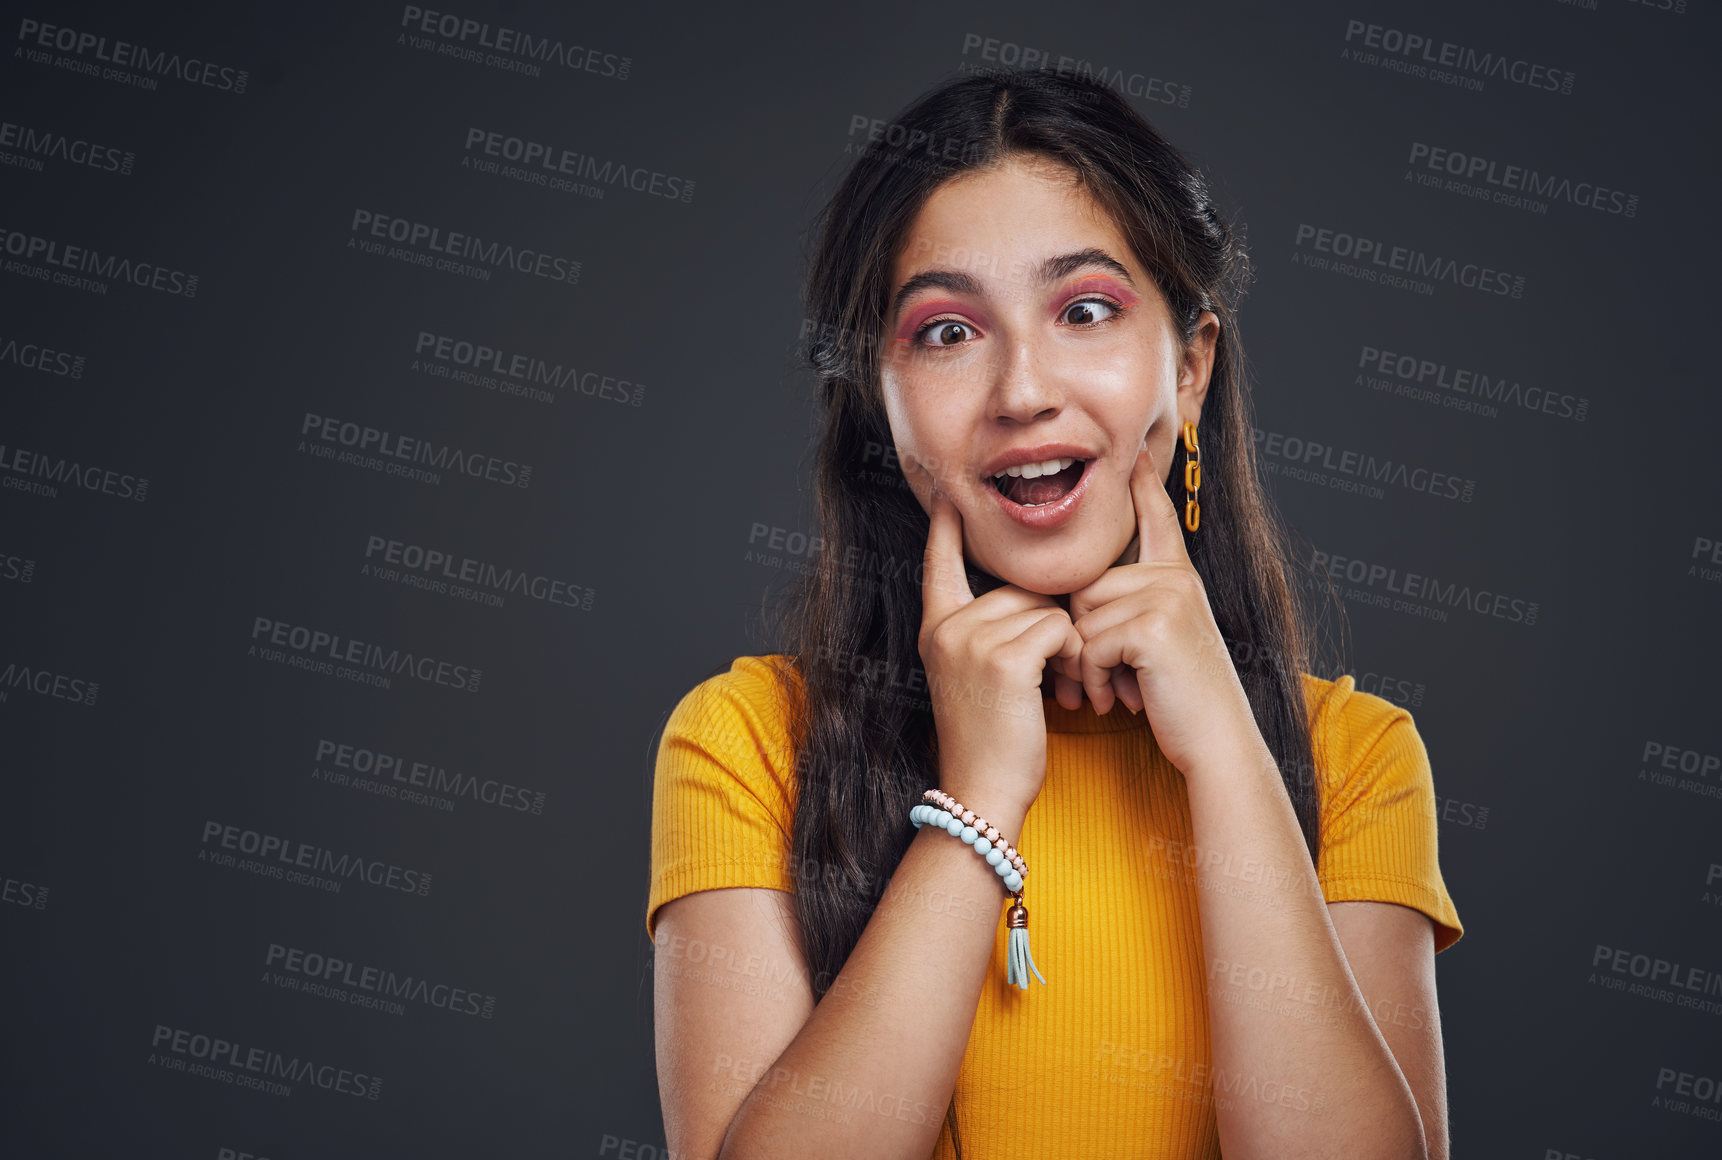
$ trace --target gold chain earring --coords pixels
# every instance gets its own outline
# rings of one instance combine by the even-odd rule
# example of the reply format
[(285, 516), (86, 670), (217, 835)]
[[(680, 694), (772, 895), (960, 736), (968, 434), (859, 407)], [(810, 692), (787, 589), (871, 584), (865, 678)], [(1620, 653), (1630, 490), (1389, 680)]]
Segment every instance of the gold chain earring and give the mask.
[(1193, 533), (1199, 528), (1200, 512), (1198, 496), (1201, 479), (1200, 454), (1195, 424), (1186, 420), (1183, 425), (1182, 435), (1186, 456), (1184, 475), (1184, 483), (1187, 495), (1184, 513), (1184, 523), (1187, 530)]

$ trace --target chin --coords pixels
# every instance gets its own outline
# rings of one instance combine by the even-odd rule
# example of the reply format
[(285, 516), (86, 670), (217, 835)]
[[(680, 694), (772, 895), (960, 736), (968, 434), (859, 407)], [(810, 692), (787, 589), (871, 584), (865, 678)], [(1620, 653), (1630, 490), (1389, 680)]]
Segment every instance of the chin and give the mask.
[(1107, 571), (1111, 558), (1101, 559), (1104, 553), (1096, 553), (1092, 562), (1077, 564), (1066, 561), (1051, 566), (1035, 567), (1019, 561), (1001, 569), (986, 569), (993, 575), (1004, 582), (1029, 592), (1049, 596), (1062, 596), (1082, 589), (1095, 581)]

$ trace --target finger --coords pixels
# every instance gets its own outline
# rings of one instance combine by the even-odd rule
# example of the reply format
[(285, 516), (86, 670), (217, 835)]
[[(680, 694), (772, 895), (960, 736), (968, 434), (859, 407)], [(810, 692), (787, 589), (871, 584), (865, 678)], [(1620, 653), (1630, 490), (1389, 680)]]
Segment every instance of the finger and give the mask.
[(1034, 611), (1018, 614), (989, 626), (990, 630), (1008, 632), (1022, 624), (1022, 628), (1004, 642), (1006, 647), (1025, 649), (1048, 661), (1057, 656), (1068, 660), (1081, 650), (1082, 642), (1063, 609), (1055, 608), (1040, 612), (1037, 618)]
[(1058, 673), (1055, 677), (1055, 696), (1059, 704), (1068, 710), (1075, 711), (1081, 708), (1084, 698), (1084, 691), (1080, 681)]
[[(1062, 706), (1073, 711), (1081, 709), (1083, 698), (1083, 688), (1078, 675), (1080, 671), (1079, 661), (1084, 644), (1082, 637), (1073, 624), (1069, 624), (1068, 630), (1064, 637), (1060, 651), (1053, 661), (1057, 664), (1062, 675), (1055, 678), (1055, 695)], [(1068, 613), (1066, 619), (1068, 625)]]
[(1035, 636), (1025, 641), (1042, 623), (1050, 619), (1057, 623), (1068, 625), (1068, 618), (1063, 609), (1055, 606), (1048, 608), (1026, 608), (995, 619), (984, 621), (977, 627), (975, 641), (982, 650), (1010, 647), (1021, 641), (1026, 645), (1032, 641), (1037, 648), (1045, 644), (1047, 650), (1038, 654), (1043, 658), (1050, 658), (1060, 654), (1067, 645), (1059, 638)]
[(921, 592), (922, 600), (922, 617), (925, 624), (936, 625), (975, 599), (967, 580), (963, 564), (962, 539), (963, 530), (961, 516), (955, 504), (942, 490), (935, 479), (932, 485), (930, 523), (924, 555)]
[(1138, 536), (1137, 562), (1189, 562), (1180, 515), (1165, 486), (1165, 473), (1159, 467), (1152, 450), (1144, 440), (1131, 474), (1131, 491), (1137, 520)]
[(975, 608), (969, 614), (987, 620), (996, 620), (1023, 611), (1032, 609), (1065, 611), (1053, 596), (1028, 591), (1009, 584), (1004, 584), (974, 599)]
[(1111, 670), (1111, 685), (1118, 698), (1131, 712), (1141, 714), (1143, 707), (1141, 692), (1136, 675), (1136, 670), (1128, 666), (1120, 666)]
[(1115, 636), (1110, 638), (1085, 635), (1080, 659), (1082, 684), (1098, 715), (1106, 715), (1118, 698), (1113, 682), (1113, 671), (1122, 668), (1129, 671), (1119, 651), (1119, 639)]

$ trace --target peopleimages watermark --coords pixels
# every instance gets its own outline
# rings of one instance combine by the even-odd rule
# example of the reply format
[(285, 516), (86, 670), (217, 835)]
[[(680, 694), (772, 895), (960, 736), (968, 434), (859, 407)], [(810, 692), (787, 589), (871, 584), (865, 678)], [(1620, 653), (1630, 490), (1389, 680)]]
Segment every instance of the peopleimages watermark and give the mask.
[(1367, 344), (1360, 347), (1357, 368), (1387, 377), (1377, 379), (1374, 374), (1357, 376), (1356, 384), (1421, 401), (1435, 403), (1446, 408), (1496, 418), (1499, 404), (1577, 422), (1585, 422), (1590, 402), (1589, 398), (1534, 385), (1529, 387), (1510, 377)]
[(24, 584), (33, 584), (38, 563), (34, 558), (23, 556), (0, 549), (0, 581), (14, 582)]
[(519, 395), (538, 402), (554, 402), (557, 396), (545, 387), (638, 408), (643, 403), (645, 385), (630, 380), (570, 365), (453, 336), (420, 330), (415, 340), (414, 355), (427, 364), (423, 369), (443, 377), (507, 394)]
[(1445, 622), (1448, 609), (1462, 609), (1481, 616), (1534, 626), (1540, 609), (1537, 602), (1471, 585), (1358, 559), (1313, 549), (1311, 567), (1351, 586), (1341, 594), (1348, 599)]
[(568, 73), (581, 73), (621, 81), (629, 78), (632, 62), (631, 58), (488, 22), (407, 4), (403, 8), (396, 42), (458, 59), (537, 77), (546, 65)]
[(1710, 567), (1706, 565), (1715, 565), (1722, 566), (1722, 539), (1703, 535), (1695, 535), (1689, 559), (1704, 563), (1688, 563), (1687, 576), (1695, 576), (1708, 581), (1715, 582), (1722, 581), (1722, 567)]
[[(1690, 1072), (1670, 1067), (1658, 1067), (1655, 1085), (1656, 1095), (1652, 1097), (1651, 1106), (1668, 1112), (1687, 1115), (1713, 1122), (1722, 1121), (1722, 1078)], [(1676, 1095), (1687, 1098), (1675, 1099)]]
[(1372, 454), (1333, 446), (1318, 440), (1253, 428), (1253, 440), (1264, 456), (1270, 472), (1380, 499), (1385, 495), (1384, 485), (1468, 503), (1474, 498), (1476, 481), (1445, 472), (1390, 459), (1378, 459)]
[(423, 682), (476, 693), (482, 681), (482, 671), (475, 667), (344, 637), (339, 634), (258, 615), (254, 619), (248, 655), (298, 668), (389, 688), (393, 676), (406, 676)]
[(49, 886), (0, 875), (0, 903), (28, 909), (42, 910), (46, 908), (49, 896)]
[[(163, 50), (86, 31), (46, 23), (27, 17), (20, 19), (17, 38), (22, 56), (34, 63), (51, 64), (77, 73), (128, 83), (151, 90), (157, 88), (157, 78), (168, 78), (237, 95), (245, 93), (249, 71), (173, 51)], [(70, 55), (53, 59), (48, 51)]]
[(276, 979), (264, 979), (286, 989), (334, 999), (359, 1007), (372, 1007), (397, 1015), (404, 1013), (409, 1002), (457, 1014), (493, 1020), (497, 1001), (496, 996), (415, 975), (355, 962), (345, 958), (272, 942), (266, 948), (265, 967)]
[(242, 1087), (258, 1088), (271, 1095), (291, 1095), (290, 1083), (304, 1083), (329, 1092), (373, 1100), (380, 1099), (383, 1081), (381, 1077), (272, 1050), (169, 1025), (155, 1024), (148, 1063), (168, 1070), (181, 1071)]
[(6, 272), (53, 284), (105, 295), (111, 282), (122, 282), (159, 293), (191, 299), (197, 295), (199, 275), (155, 262), (141, 260), (0, 225), (0, 250), (7, 258), (2, 268)]
[(312, 776), (328, 781), (339, 775), (354, 780), (405, 787), (407, 791), (443, 796), (431, 800), (447, 803), (451, 810), (456, 800), (462, 798), (512, 812), (542, 815), (546, 794), (492, 778), (481, 778), (431, 763), (364, 746), (319, 737), (315, 747)]
[(643, 167), (621, 164), (550, 144), (471, 126), (466, 130), (462, 166), (600, 200), (609, 189), (619, 188), (666, 200), (691, 203), (696, 185), (692, 180)]
[(126, 177), (132, 174), (136, 159), (133, 151), (48, 129), (21, 124), (10, 120), (0, 120), (0, 163), (38, 172), (45, 170), (44, 161), (59, 161), (105, 173), (116, 173)]
[[(344, 879), (421, 897), (429, 896), (432, 883), (431, 873), (351, 853), (338, 853), (332, 849), (209, 819), (203, 825), (198, 860), (285, 880), (288, 874), (307, 876), (323, 875), (335, 888), (329, 892), (338, 894)], [(246, 855), (246, 861), (239, 860), (235, 855)]]
[(1722, 972), (1599, 943), (1595, 945), (1588, 982), (1616, 991), (1686, 1009), (1714, 1015), (1722, 1014)]
[(1560, 201), (1613, 216), (1636, 217), (1640, 196), (1601, 184), (1542, 172), (1533, 167), (1500, 162), (1483, 156), (1423, 142), (1412, 142), (1409, 151), (1407, 180), (1511, 207), (1546, 213), (1550, 201)]
[(1722, 799), (1722, 756), (1669, 742), (1652, 740), (1646, 742), (1642, 750), (1637, 780), (1664, 787), (1678, 789), (1701, 796)]
[(1348, 18), (1345, 28), (1341, 58), (1479, 92), (1490, 78), (1538, 90), (1571, 96), (1576, 74), (1568, 70), (1398, 29)]
[(367, 539), (361, 575), (496, 607), (504, 606), (508, 594), (549, 605), (592, 611), (595, 589), (525, 569), (507, 568), (459, 554), (372, 534)]
[(83, 376), (86, 360), (84, 355), (55, 349), (44, 344), (12, 336), (0, 336), (0, 364), (6, 364), (56, 377), (79, 379)]
[(1518, 299), (1523, 296), (1526, 277), (1475, 262), (1460, 260), (1331, 228), (1300, 222), (1295, 233), (1293, 261), (1317, 269), (1322, 269), (1432, 295), (1436, 283), (1444, 283), (1488, 294)]
[(143, 502), (148, 498), (149, 482), (147, 478), (119, 470), (81, 462), (75, 459), (0, 443), (0, 488), (22, 491), (48, 498), (59, 498), (59, 485), (65, 485), (127, 501)]
[(1138, 98), (1151, 103), (1188, 108), (1192, 92), (1191, 86), (1128, 68), (1095, 63), (1088, 59), (1054, 54), (1042, 49), (967, 31), (963, 36), (960, 71), (980, 73), (1028, 70), (1052, 73), (1060, 77), (1075, 77), (1111, 88), (1123, 95)]
[(96, 704), (100, 688), (99, 682), (27, 663), (9, 661), (0, 672), (0, 703), (10, 699), (10, 693), (16, 690), (91, 708)]
[[(488, 281), (493, 270), (508, 270), (570, 285), (579, 282), (581, 262), (530, 247), (520, 247), (431, 224), (360, 208), (354, 210), (349, 227), (348, 246), (369, 253)], [(379, 243), (365, 239), (384, 239), (406, 249), (398, 251), (385, 250)]]
[[(384, 472), (388, 474), (411, 476), (425, 482), (440, 482), (440, 477), (426, 468), (446, 471), (507, 486), (528, 487), (532, 477), (532, 466), (497, 456), (398, 433), (328, 415), (306, 411), (301, 422), (299, 451)], [(405, 464), (424, 464), (425, 468), (411, 468)], [(343, 453), (328, 444), (349, 449)]]

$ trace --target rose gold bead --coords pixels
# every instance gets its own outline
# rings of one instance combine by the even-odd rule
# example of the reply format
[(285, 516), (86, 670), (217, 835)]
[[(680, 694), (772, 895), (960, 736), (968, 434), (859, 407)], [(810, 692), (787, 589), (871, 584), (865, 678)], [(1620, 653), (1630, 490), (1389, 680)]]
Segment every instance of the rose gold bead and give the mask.
[(994, 827), (989, 827), (985, 832), (985, 836), (990, 843), (997, 844), (1000, 836), (998, 830)]
[(1007, 844), (1004, 853), (1005, 860), (1014, 862), (1016, 855), (1014, 847)]
[(966, 810), (962, 813), (961, 818), (965, 826), (972, 825), (975, 820), (975, 815), (972, 810)]

